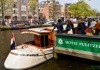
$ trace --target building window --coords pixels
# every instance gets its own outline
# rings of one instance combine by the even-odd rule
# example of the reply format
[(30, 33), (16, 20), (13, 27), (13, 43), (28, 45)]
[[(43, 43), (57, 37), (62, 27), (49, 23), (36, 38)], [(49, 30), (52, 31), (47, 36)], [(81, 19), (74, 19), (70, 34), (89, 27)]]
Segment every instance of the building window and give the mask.
[(13, 12), (15, 15), (18, 11), (17, 10), (13, 10)]
[(21, 7), (22, 9), (26, 9), (26, 5), (21, 5)]
[(13, 7), (16, 8), (17, 8), (17, 4), (14, 4)]
[(16, 13), (14, 9), (14, 15)]

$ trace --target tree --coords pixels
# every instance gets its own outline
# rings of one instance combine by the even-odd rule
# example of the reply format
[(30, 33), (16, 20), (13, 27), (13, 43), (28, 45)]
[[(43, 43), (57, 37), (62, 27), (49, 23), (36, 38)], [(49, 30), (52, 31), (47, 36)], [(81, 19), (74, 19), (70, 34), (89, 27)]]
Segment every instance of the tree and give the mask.
[(72, 4), (68, 7), (68, 11), (70, 11), (70, 14), (76, 17), (87, 16), (96, 15), (96, 13), (87, 3), (86, 4), (84, 0), (80, 0), (76, 3)]
[(34, 16), (36, 7), (37, 3), (37, 0), (29, 0), (29, 4), (31, 13), (32, 13)]
[(100, 16), (100, 12), (98, 12), (97, 11), (96, 16)]
[(7, 6), (8, 2), (12, 1), (10, 0), (0, 0), (0, 11), (2, 15), (2, 25), (5, 25), (4, 18), (5, 20), (5, 15), (4, 17), (5, 14), (5, 10), (10, 6)]

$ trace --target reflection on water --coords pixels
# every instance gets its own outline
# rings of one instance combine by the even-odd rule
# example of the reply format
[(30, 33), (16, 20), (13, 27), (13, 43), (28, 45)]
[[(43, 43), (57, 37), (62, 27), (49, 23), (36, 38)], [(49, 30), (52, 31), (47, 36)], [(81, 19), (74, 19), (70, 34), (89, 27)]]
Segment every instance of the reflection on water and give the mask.
[[(79, 58), (75, 57), (67, 56), (63, 55), (59, 55), (62, 57), (58, 59), (54, 59), (54, 58), (42, 64), (32, 68), (26, 70), (100, 70), (100, 65), (99, 67), (100, 63), (98, 62), (96, 62), (92, 61)], [(8, 31), (1, 31), (0, 34), (0, 70), (5, 70), (4, 66), (3, 65), (6, 58), (10, 50), (10, 45), (11, 35), (12, 31), (10, 30)], [(18, 45), (31, 40), (33, 39), (33, 35), (29, 34), (25, 35), (27, 34), (23, 35), (19, 33), (21, 32), (18, 30), (14, 30), (16, 31), (13, 31), (15, 35), (15, 36), (16, 45)]]

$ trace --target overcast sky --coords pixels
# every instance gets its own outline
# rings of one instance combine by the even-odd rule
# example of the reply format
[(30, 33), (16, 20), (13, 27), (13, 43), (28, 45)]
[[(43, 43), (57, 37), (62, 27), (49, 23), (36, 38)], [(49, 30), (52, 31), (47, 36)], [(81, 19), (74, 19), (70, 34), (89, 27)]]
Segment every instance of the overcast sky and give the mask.
[[(98, 10), (100, 13), (100, 0), (94, 0), (88, 1), (90, 0), (85, 0), (91, 7), (92, 8)], [(79, 0), (55, 0), (58, 1), (62, 4), (67, 3), (74, 3), (78, 1)], [(46, 0), (39, 0), (39, 2), (44, 1)]]

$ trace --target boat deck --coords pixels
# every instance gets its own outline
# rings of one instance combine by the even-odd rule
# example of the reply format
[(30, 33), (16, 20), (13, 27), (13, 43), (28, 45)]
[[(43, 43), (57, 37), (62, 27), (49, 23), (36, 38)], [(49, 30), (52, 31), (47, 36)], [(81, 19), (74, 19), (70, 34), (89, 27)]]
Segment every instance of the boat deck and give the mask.
[[(27, 52), (31, 51), (29, 52), (33, 52), (34, 49), (34, 52), (42, 50), (45, 50), (49, 48), (52, 48), (53, 46), (41, 47), (35, 46), (37, 45), (29, 44), (21, 44), (23, 45), (19, 45), (19, 46), (15, 48), (19, 50), (19, 51), (23, 51), (22, 50), (26, 52)], [(23, 49), (24, 49), (25, 50), (23, 50)], [(35, 51), (35, 49), (36, 49), (36, 50)]]

